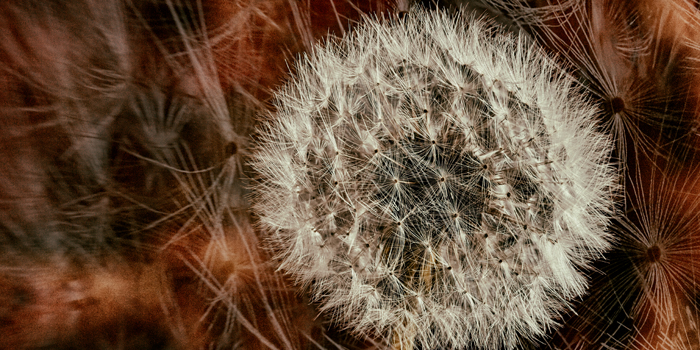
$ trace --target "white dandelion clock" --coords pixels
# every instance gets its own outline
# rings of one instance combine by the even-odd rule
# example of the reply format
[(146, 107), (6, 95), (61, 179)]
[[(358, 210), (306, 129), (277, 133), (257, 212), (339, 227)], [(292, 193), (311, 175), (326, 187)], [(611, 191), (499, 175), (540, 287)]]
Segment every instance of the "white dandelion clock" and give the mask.
[(609, 246), (606, 227), (613, 208), (611, 193), (616, 189), (615, 170), (608, 164), (611, 138), (596, 131), (596, 110), (580, 93), (574, 82), (524, 36), (510, 35), (488, 23), (460, 12), (456, 17), (415, 8), (402, 20), (380, 22), (371, 20), (340, 41), (328, 43), (297, 64), (295, 78), (276, 94), (276, 113), (261, 131), (258, 149), (250, 161), (258, 176), (254, 190), (255, 210), (281, 260), (281, 267), (310, 289), (314, 297), (333, 318), (357, 333), (384, 336), (396, 348), (516, 348), (521, 341), (542, 336), (569, 306), (569, 301), (585, 293), (587, 283), (583, 270)]

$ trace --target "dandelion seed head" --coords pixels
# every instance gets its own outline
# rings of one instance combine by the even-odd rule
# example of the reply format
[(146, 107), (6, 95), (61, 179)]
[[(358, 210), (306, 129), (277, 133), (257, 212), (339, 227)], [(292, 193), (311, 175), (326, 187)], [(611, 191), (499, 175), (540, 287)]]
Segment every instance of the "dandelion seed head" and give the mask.
[(381, 334), (396, 345), (418, 344), (424, 348), (446, 347), (515, 348), (520, 340), (541, 337), (567, 308), (570, 300), (585, 293), (586, 281), (581, 270), (609, 246), (605, 230), (612, 207), (610, 192), (615, 188), (614, 170), (607, 163), (611, 147), (609, 138), (595, 131), (596, 108), (575, 92), (574, 82), (524, 36), (509, 35), (484, 20), (462, 13), (456, 16), (414, 8), (404, 18), (382, 22), (367, 18), (365, 24), (339, 41), (331, 41), (299, 61), (294, 78), (276, 94), (276, 113), (261, 130), (260, 145), (250, 161), (258, 176), (254, 191), (254, 207), (279, 256), (282, 268), (311, 289), (312, 295), (333, 318), (358, 334)]

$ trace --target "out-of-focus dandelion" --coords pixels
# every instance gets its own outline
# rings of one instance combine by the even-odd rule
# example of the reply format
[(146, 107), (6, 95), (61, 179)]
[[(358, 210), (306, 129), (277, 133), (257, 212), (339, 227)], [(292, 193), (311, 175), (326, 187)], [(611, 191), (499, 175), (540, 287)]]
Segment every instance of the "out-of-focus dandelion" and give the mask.
[[(634, 161), (635, 154), (663, 152), (670, 156), (667, 145), (689, 136), (686, 130), (690, 128), (695, 102), (691, 93), (693, 84), (688, 73), (690, 51), (683, 41), (688, 25), (688, 16), (677, 9), (679, 5), (671, 2), (653, 1), (569, 0), (525, 2), (509, 0), (484, 0), (533, 35), (537, 41), (561, 59), (585, 88), (603, 107), (601, 122), (616, 138), (616, 154), (623, 164)], [(665, 143), (657, 142), (659, 136), (663, 137)]]
[(251, 348), (296, 349), (327, 344), (320, 320), (291, 285), (260, 251), (256, 234), (249, 225), (241, 161), (247, 152), (247, 140), (258, 109), (265, 108), (270, 91), (287, 71), (285, 60), (309, 48), (323, 36), (341, 32), (364, 12), (389, 11), (392, 0), (323, 1), (253, 0), (236, 1), (178, 0), (101, 0), (55, 1), (27, 0), (0, 3), (0, 163), (0, 300), (0, 329), (5, 336), (2, 348), (98, 348)]
[(595, 111), (565, 72), (523, 36), (507, 35), (497, 27), (463, 12), (456, 16), (413, 8), (403, 20), (379, 21), (371, 19), (339, 42), (332, 41), (299, 61), (294, 79), (276, 93), (276, 113), (261, 131), (260, 144), (250, 163), (258, 174), (253, 205), (285, 269), (310, 290), (323, 309), (356, 333), (384, 335), (397, 349), (475, 346), (481, 348), (515, 348), (523, 339), (532, 339), (546, 332), (574, 298), (586, 292), (586, 281), (581, 271), (608, 246), (606, 229), (616, 180), (608, 159), (611, 148), (610, 138), (596, 131)]
[(577, 313), (555, 337), (554, 343), (568, 349), (607, 347), (625, 349), (687, 349), (697, 342), (697, 314), (695, 278), (697, 246), (693, 227), (697, 210), (694, 172), (697, 167), (697, 70), (698, 11), (694, 3), (687, 1), (611, 1), (603, 0), (533, 1), (485, 0), (535, 36), (537, 40), (567, 63), (573, 74), (605, 108), (601, 119), (617, 137), (617, 155), (624, 170), (626, 213), (615, 223), (617, 243), (599, 266), (603, 273), (595, 277), (590, 292), (577, 307)]
[(633, 175), (629, 184), (627, 213), (612, 224), (616, 243), (600, 265), (601, 273), (593, 279), (590, 295), (586, 296), (577, 309), (578, 315), (567, 323), (565, 330), (556, 341), (570, 344), (566, 349), (589, 348), (602, 344), (618, 349), (693, 349), (698, 340), (698, 310), (697, 299), (700, 292), (698, 274), (700, 270), (700, 244), (698, 227), (700, 202), (699, 184), (695, 166), (686, 162), (669, 161), (661, 155), (651, 158), (641, 158), (640, 166), (630, 170)]

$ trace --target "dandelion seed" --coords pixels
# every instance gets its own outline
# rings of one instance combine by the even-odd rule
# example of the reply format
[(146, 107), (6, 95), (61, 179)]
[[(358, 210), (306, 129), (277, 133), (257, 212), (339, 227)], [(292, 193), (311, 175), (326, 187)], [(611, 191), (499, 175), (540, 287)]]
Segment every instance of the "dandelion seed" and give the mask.
[[(693, 142), (694, 138), (685, 131), (693, 125), (695, 89), (690, 78), (697, 63), (691, 63), (693, 55), (684, 40), (688, 41), (691, 18), (684, 6), (673, 2), (651, 1), (579, 0), (565, 0), (549, 2), (543, 6), (534, 6), (511, 0), (485, 0), (534, 34), (537, 40), (558, 56), (572, 69), (572, 73), (603, 107), (601, 119), (615, 137), (617, 142), (616, 153), (623, 164), (638, 154), (664, 152), (668, 156), (676, 157), (666, 145), (675, 142)], [(656, 142), (659, 136), (663, 137), (668, 144)]]
[[(334, 319), (358, 334), (380, 334), (396, 348), (515, 348), (522, 339), (535, 339), (554, 326), (571, 299), (583, 294), (587, 285), (581, 270), (608, 248), (606, 226), (612, 209), (611, 192), (616, 189), (614, 171), (607, 163), (611, 147), (609, 138), (595, 131), (595, 107), (587, 103), (567, 74), (523, 36), (507, 35), (493, 25), (464, 13), (454, 16), (413, 8), (405, 18), (381, 23), (371, 19), (340, 41), (330, 41), (297, 64), (295, 78), (276, 93), (277, 112), (261, 131), (261, 143), (250, 161), (258, 176), (254, 191), (255, 209), (280, 259), (281, 267), (311, 289), (314, 298)], [(343, 156), (339, 162), (326, 149), (338, 149)], [(328, 207), (339, 213), (328, 220)]]
[[(520, 25), (531, 30), (538, 40), (578, 71), (572, 71), (603, 106), (602, 119), (617, 137), (617, 154), (625, 170), (628, 212), (615, 231), (621, 239), (604, 262), (598, 265), (607, 276), (598, 276), (588, 297), (579, 305), (578, 314), (554, 340), (554, 347), (564, 345), (570, 349), (604, 346), (625, 349), (686, 349), (698, 332), (687, 331), (698, 313), (692, 300), (695, 293), (694, 277), (688, 277), (681, 284), (678, 275), (693, 276), (697, 267), (691, 261), (695, 251), (693, 223), (695, 190), (691, 184), (696, 181), (691, 171), (681, 174), (681, 169), (695, 169), (697, 156), (696, 113), (697, 90), (692, 82), (697, 74), (697, 11), (689, 2), (580, 0), (547, 2), (547, 6), (533, 7), (514, 1), (488, 0)], [(685, 306), (694, 316), (683, 317)]]
[(651, 158), (638, 157), (637, 166), (631, 169), (627, 195), (630, 207), (623, 217), (613, 223), (612, 228), (615, 235), (615, 244), (599, 267), (603, 272), (594, 278), (590, 294), (579, 306), (579, 316), (568, 322), (566, 332), (562, 333), (557, 341), (575, 342), (579, 347), (603, 343), (616, 348), (635, 349), (692, 349), (699, 333), (695, 326), (700, 312), (697, 302), (700, 290), (697, 274), (700, 269), (700, 246), (698, 226), (700, 201), (699, 182), (697, 175), (697, 163), (683, 163), (667, 160), (662, 154)]

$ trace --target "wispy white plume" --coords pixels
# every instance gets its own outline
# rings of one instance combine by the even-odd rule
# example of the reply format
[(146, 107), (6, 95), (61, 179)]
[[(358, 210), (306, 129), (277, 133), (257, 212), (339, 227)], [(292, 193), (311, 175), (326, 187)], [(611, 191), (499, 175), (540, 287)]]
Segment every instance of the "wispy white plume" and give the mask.
[(583, 270), (609, 246), (606, 228), (613, 205), (616, 177), (609, 160), (612, 138), (597, 132), (596, 109), (568, 75), (523, 35), (507, 35), (498, 27), (466, 13), (452, 15), (412, 8), (403, 20), (366, 19), (365, 24), (338, 41), (331, 41), (298, 61), (294, 78), (275, 94), (276, 112), (261, 130), (258, 148), (251, 163), (257, 174), (253, 204), (284, 269), (309, 288), (324, 310), (358, 334), (381, 334), (396, 348), (515, 348), (523, 339), (534, 339), (544, 334), (569, 307), (569, 301), (587, 291)]

